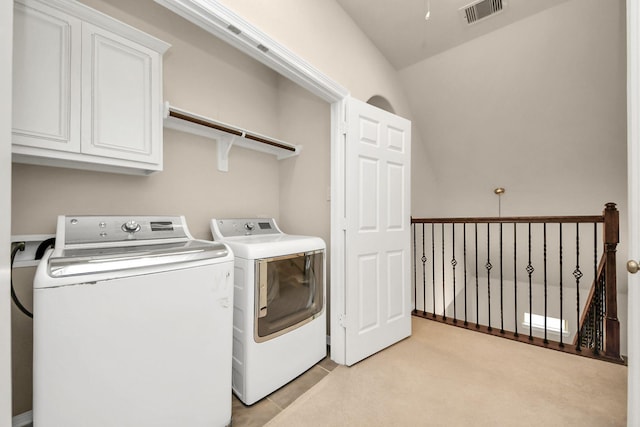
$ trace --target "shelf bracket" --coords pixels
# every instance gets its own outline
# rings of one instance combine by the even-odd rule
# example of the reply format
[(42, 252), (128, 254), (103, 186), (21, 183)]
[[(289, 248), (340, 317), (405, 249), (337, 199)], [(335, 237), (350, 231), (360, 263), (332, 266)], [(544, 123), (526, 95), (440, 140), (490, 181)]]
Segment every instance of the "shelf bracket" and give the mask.
[(228, 166), (229, 160), (229, 153), (237, 137), (234, 135), (220, 135), (217, 140), (217, 167), (219, 171), (224, 172), (228, 172), (229, 168)]

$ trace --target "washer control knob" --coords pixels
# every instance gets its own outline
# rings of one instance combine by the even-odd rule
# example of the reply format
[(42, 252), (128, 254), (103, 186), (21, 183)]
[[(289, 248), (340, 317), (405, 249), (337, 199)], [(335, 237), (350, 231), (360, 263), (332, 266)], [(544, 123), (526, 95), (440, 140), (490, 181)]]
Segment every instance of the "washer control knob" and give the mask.
[(131, 220), (126, 222), (121, 226), (122, 230), (129, 233), (133, 233), (138, 232), (141, 228), (140, 224), (133, 220)]
[(244, 228), (248, 231), (252, 231), (255, 227), (255, 225), (251, 222), (249, 222), (244, 224)]

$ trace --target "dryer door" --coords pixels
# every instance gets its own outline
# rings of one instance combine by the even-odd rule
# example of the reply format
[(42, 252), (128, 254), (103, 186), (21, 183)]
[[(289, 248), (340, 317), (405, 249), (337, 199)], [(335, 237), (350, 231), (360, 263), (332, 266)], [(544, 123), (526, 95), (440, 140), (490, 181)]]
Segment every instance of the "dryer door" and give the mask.
[(257, 342), (261, 342), (274, 338), (300, 326), (314, 319), (322, 312), (324, 304), (324, 250), (300, 253), (265, 259), (256, 260), (256, 289), (255, 320), (254, 337)]

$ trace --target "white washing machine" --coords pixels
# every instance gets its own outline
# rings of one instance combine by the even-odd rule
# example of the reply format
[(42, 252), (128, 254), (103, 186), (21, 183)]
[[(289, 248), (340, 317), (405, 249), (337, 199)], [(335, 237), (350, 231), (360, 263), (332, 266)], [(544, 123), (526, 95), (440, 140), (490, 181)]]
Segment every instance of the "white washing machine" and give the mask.
[(226, 426), (231, 422), (231, 367), (233, 284), (233, 253), (222, 243), (192, 239), (183, 217), (60, 216), (58, 220), (55, 249), (48, 252), (39, 264), (34, 282), (34, 359), (33, 420), (37, 427), (104, 426)]
[(274, 219), (211, 219), (211, 227), (214, 240), (226, 243), (235, 253), (233, 343), (233, 367), (232, 386), (234, 392), (243, 403), (251, 405), (300, 375), (326, 356), (325, 273), (325, 242), (317, 237), (287, 235), (278, 228)]

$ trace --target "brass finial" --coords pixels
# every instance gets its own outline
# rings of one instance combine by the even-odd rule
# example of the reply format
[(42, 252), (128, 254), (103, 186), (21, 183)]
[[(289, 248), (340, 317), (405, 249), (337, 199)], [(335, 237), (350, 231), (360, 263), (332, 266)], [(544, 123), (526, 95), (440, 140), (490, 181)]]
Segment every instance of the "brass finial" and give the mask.
[(505, 192), (505, 188), (501, 187), (498, 187), (494, 189), (494, 193), (498, 196), (498, 216), (501, 217), (501, 197)]

